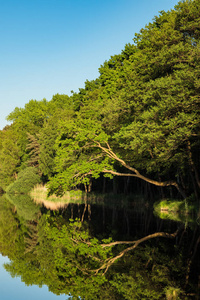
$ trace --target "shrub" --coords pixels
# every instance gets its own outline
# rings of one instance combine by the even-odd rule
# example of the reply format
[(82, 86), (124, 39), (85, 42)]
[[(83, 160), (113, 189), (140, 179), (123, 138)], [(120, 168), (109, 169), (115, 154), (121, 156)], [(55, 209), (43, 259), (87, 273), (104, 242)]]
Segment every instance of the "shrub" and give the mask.
[(0, 187), (0, 195), (4, 193), (4, 191), (2, 187)]
[(20, 172), (19, 171), (18, 177), (15, 182), (14, 182), (8, 186), (8, 187), (6, 190), (7, 193), (14, 194), (26, 194), (30, 192), (30, 191), (36, 184), (40, 183), (41, 179), (36, 168), (34, 167), (28, 167)]

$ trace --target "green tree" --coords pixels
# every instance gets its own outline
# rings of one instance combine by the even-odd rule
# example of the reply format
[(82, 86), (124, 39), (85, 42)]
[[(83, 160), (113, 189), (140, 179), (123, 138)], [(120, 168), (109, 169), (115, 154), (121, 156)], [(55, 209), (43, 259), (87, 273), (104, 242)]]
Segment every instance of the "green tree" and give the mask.
[(8, 201), (5, 195), (0, 198), (0, 251), (2, 255), (7, 256), (11, 259), (22, 257), (24, 252), (24, 245), (25, 247), (23, 235), (24, 228), (23, 224), (20, 224), (20, 220), (18, 219), (16, 215), (15, 206)]
[(35, 185), (40, 183), (41, 181), (39, 173), (38, 175), (38, 170), (34, 167), (27, 167), (27, 168), (19, 172), (16, 180), (7, 187), (6, 192), (9, 194), (28, 194)]
[(6, 186), (7, 186), (16, 179), (18, 169), (20, 165), (22, 153), (21, 154), (20, 148), (18, 144), (18, 133), (14, 130), (13, 126), (10, 126), (0, 132), (0, 186), (5, 190)]
[(20, 108), (16, 107), (14, 111), (8, 115), (7, 120), (13, 122), (12, 126), (14, 131), (17, 133), (17, 143), (21, 153), (21, 157), (20, 168), (22, 169), (26, 167), (30, 158), (29, 154), (26, 150), (28, 143), (30, 146), (29, 136), (36, 137), (39, 133), (45, 122), (48, 118), (51, 113), (47, 100), (44, 99), (40, 101), (35, 100), (31, 100), (26, 104), (24, 108)]
[(44, 175), (45, 175), (47, 179), (55, 174), (55, 163), (54, 159), (56, 154), (55, 142), (60, 133), (62, 126), (58, 125), (64, 120), (67, 121), (75, 117), (75, 112), (73, 100), (67, 96), (63, 95), (56, 94), (49, 103), (50, 110), (52, 111), (52, 114), (45, 123), (43, 127), (40, 131), (39, 142), (40, 146), (39, 163), (39, 168)]
[[(86, 82), (85, 89), (81, 90), (82, 102), (77, 118), (73, 120), (72, 124), (65, 124), (57, 139), (56, 146), (56, 167), (57, 175), (51, 179), (50, 185), (51, 189), (61, 191), (81, 183), (88, 183), (91, 176), (97, 178), (102, 172), (114, 175), (136, 177), (158, 186), (175, 186), (183, 197), (194, 191), (198, 197), (200, 182), (198, 173), (199, 163), (199, 130), (200, 126), (199, 117), (199, 76), (200, 72), (199, 63), (199, 13), (196, 9), (200, 0), (180, 2), (173, 11), (163, 12), (135, 36), (134, 45), (127, 45), (120, 55), (114, 56), (100, 68), (100, 78), (92, 83)], [(186, 11), (190, 17), (186, 17)], [(181, 25), (186, 21), (187, 25)]]
[(30, 158), (27, 165), (35, 167), (39, 167), (39, 163), (40, 149), (39, 139), (38, 135), (36, 136), (32, 135), (28, 133), (27, 132), (28, 140), (29, 141), (26, 147), (26, 151), (30, 153), (28, 153), (30, 157)]

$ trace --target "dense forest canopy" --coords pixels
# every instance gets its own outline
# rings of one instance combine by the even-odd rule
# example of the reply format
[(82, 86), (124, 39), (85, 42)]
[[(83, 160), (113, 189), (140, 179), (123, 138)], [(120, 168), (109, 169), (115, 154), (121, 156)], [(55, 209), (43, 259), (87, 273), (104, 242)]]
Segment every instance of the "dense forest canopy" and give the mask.
[(12, 122), (12, 126), (6, 126), (0, 133), (0, 186), (4, 189), (17, 178), (19, 172), (31, 166), (36, 168), (43, 181), (48, 183), (50, 191), (60, 194), (67, 190), (84, 186), (88, 192), (93, 188), (102, 191), (105, 186), (105, 180), (115, 182), (118, 177), (125, 187), (120, 187), (121, 191), (131, 191), (129, 181), (132, 180), (132, 186), (136, 187), (138, 180), (146, 184), (162, 187), (172, 187), (173, 192), (185, 197), (193, 193), (198, 198), (200, 190), (200, 179), (198, 173), (200, 162), (199, 149), (200, 141), (200, 5), (200, 0), (179, 1), (173, 10), (167, 12), (162, 11), (134, 37), (133, 44), (126, 44), (120, 55), (114, 55), (99, 68), (99, 77), (92, 81), (85, 81), (85, 87), (70, 96), (55, 94), (51, 101), (41, 100), (31, 100), (22, 108), (17, 108), (6, 118)]

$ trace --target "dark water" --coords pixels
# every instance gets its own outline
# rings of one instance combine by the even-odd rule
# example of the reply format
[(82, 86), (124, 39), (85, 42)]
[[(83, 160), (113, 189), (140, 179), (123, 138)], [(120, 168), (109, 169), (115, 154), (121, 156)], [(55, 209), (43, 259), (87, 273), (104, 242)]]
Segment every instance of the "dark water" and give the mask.
[[(99, 203), (69, 204), (64, 208), (55, 211), (47, 209), (44, 205), (35, 205), (29, 197), (4, 197), (0, 197), (0, 233), (1, 271), (0, 275), (1, 291), (0, 299), (4, 300), (9, 299), (21, 300), (26, 299), (50, 300), (57, 299), (164, 299), (200, 299), (200, 232), (199, 219), (197, 214), (180, 219), (176, 217), (178, 221), (161, 219), (155, 216), (149, 204), (140, 199), (131, 201), (99, 201)], [(110, 244), (117, 241), (122, 241), (116, 245)], [(147, 240), (141, 240), (144, 236)], [(102, 245), (109, 244), (107, 247)]]

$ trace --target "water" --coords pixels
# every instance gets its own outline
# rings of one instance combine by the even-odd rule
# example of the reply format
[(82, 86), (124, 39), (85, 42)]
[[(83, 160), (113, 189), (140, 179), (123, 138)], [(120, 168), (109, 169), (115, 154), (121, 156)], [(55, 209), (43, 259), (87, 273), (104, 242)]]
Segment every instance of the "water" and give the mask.
[(2, 257), (4, 256), (0, 255), (0, 299), (3, 300), (12, 300), (10, 299), (19, 300), (28, 300), (26, 299), (33, 300), (38, 299), (38, 300), (42, 299), (55, 300), (63, 300), (67, 299), (67, 297), (63, 295), (61, 296), (57, 296), (49, 291), (47, 286), (43, 286), (41, 289), (37, 285), (29, 286), (22, 282), (20, 277), (18, 277), (12, 278), (10, 274), (7, 272), (3, 266), (5, 263), (9, 263), (11, 261), (6, 257)]
[[(71, 203), (58, 210), (50, 210), (43, 206), (35, 205), (29, 197), (0, 197), (0, 250), (1, 256), (0, 265), (1, 269), (0, 278), (1, 292), (0, 299), (4, 300), (9, 299), (21, 300), (26, 299), (50, 300), (57, 299), (121, 299), (169, 299), (173, 295), (175, 299), (200, 299), (200, 230), (198, 222), (198, 216), (186, 216), (184, 221), (165, 220), (155, 216), (150, 206), (141, 199), (132, 201), (128, 203), (124, 201), (102, 201), (93, 204)], [(117, 241), (130, 241), (128, 243), (105, 247), (101, 245)], [(130, 242), (138, 240), (142, 242), (137, 245)], [(178, 231), (177, 236), (169, 236)], [(149, 236), (156, 233), (159, 237)], [(139, 240), (148, 236), (145, 241)], [(164, 237), (163, 233), (170, 233)]]

